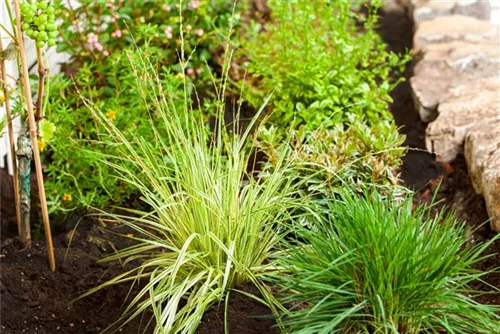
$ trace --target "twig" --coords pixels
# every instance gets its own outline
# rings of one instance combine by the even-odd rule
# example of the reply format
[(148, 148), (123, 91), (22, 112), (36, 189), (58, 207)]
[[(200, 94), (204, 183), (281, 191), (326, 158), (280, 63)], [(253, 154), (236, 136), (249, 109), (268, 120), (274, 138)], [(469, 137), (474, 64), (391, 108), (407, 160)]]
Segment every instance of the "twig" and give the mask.
[(35, 117), (35, 121), (38, 122), (44, 118), (43, 111), (43, 96), (45, 79), (47, 72), (46, 68), (45, 68), (43, 59), (42, 54), (42, 49), (37, 47), (36, 46), (37, 60), (39, 77), (38, 80), (38, 87), (37, 100), (35, 104), (36, 110)]
[(33, 108), (27, 63), (22, 31), (21, 27), (20, 0), (14, 0), (14, 5), (16, 20), (16, 27), (21, 61), (22, 75), (22, 79), (26, 101), (26, 105), (27, 109), (29, 126), (35, 164), (37, 180), (40, 201), (46, 240), (46, 244), (48, 255), (49, 266), (51, 271), (55, 271), (55, 261), (52, 238), (47, 207), (44, 185), (42, 166), (37, 143), (37, 125), (35, 121), (35, 117)]
[[(0, 28), (1, 28), (14, 40), (15, 40), (15, 36), (10, 33), (4, 25), (0, 23)], [(8, 5), (7, 2), (6, 5)]]
[[(5, 105), (7, 125), (8, 125), (9, 140), (11, 155), (13, 170), (13, 175), (14, 191), (16, 214), (16, 219), (18, 234), (21, 238), (21, 209), (19, 195), (19, 177), (15, 149), (15, 143), (12, 120), (12, 116), (8, 90), (7, 85), (7, 77), (5, 63), (3, 59), (0, 62), (1, 80), (2, 80), (1, 84), (5, 99), (4, 101)], [(1, 32), (0, 33), (0, 52), (3, 51), (3, 47), (2, 43)]]

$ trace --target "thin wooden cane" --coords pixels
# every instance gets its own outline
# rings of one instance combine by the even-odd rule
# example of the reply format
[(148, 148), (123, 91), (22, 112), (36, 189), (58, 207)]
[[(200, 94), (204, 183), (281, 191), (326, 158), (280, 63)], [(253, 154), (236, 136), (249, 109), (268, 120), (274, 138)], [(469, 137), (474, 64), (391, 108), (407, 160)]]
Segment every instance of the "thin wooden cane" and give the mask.
[(50, 271), (55, 271), (55, 261), (52, 238), (48, 213), (44, 184), (42, 167), (37, 142), (37, 125), (35, 119), (31, 94), (31, 90), (29, 82), (29, 76), (22, 30), (21, 27), (20, 0), (15, 0), (14, 5), (16, 21), (17, 35), (19, 47), (19, 51), (21, 60), (22, 75), (22, 79), (27, 108), (28, 115), (29, 131), (33, 148), (33, 153), (35, 164), (38, 188), (46, 241)]
[[(12, 115), (8, 89), (7, 82), (7, 78), (5, 62), (3, 59), (0, 59), (1, 85), (3, 92), (5, 100), (4, 99), (6, 114), (6, 118), (8, 127), (8, 131), (10, 148), (13, 170), (14, 195), (15, 197), (16, 218), (18, 233), (21, 238), (22, 237), (21, 220), (21, 208), (19, 196), (19, 176), (16, 157)], [(0, 52), (3, 52), (2, 37), (0, 32)]]

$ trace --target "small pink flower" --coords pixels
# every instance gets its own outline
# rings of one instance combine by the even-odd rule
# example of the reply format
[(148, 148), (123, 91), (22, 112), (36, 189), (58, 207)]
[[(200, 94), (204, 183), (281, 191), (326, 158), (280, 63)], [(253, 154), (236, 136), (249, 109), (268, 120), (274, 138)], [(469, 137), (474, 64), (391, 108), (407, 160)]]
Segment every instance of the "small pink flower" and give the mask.
[(110, 55), (109, 51), (105, 50), (103, 53), (103, 56), (108, 57)]
[(197, 68), (196, 71), (197, 74), (201, 74), (203, 72), (203, 68)]
[(186, 72), (188, 75), (194, 75), (195, 72), (194, 71), (192, 68), (188, 68)]
[(194, 34), (201, 37), (204, 33), (204, 30), (202, 29), (196, 29), (195, 31), (194, 29)]
[(171, 26), (167, 26), (164, 31), (165, 35), (167, 39), (171, 39), (173, 37), (172, 30), (173, 32), (173, 28)]
[(119, 30), (114, 31), (111, 35), (111, 37), (116, 38), (118, 38), (122, 37), (122, 31), (118, 29)]
[(199, 0), (192, 0), (189, 5), (192, 9), (195, 9), (199, 7), (200, 5), (200, 4)]
[(165, 3), (162, 7), (162, 9), (166, 11), (170, 11), (171, 7), (170, 5), (166, 4)]
[(89, 43), (93, 43), (97, 42), (97, 36), (93, 33), (89, 33), (87, 36), (87, 42)]
[(103, 50), (103, 46), (98, 42), (94, 44), (94, 46), (95, 50), (99, 51), (99, 52)]

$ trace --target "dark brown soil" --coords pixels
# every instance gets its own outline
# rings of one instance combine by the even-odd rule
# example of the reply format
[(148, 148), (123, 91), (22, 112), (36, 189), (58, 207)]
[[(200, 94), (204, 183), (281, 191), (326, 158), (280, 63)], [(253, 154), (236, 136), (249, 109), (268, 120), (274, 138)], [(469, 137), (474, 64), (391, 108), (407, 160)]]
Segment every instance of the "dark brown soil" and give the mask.
[[(35, 242), (33, 249), (24, 249), (17, 238), (3, 239), (2, 244), (0, 280), (1, 304), (1, 333), (99, 333), (119, 318), (124, 309), (123, 304), (129, 289), (128, 283), (105, 289), (73, 303), (71, 301), (86, 291), (125, 271), (120, 265), (98, 264), (97, 260), (105, 254), (128, 245), (127, 239), (116, 235), (130, 233), (121, 227), (105, 227), (90, 218), (73, 218), (55, 231), (54, 243), (58, 267), (56, 273), (48, 271), (46, 250), (42, 242)], [(274, 333), (274, 321), (267, 307), (244, 295), (233, 291), (229, 304), (228, 316), (231, 333)], [(203, 334), (223, 333), (224, 315), (224, 305), (214, 307), (205, 315), (198, 331)], [(137, 318), (120, 330), (124, 333), (143, 332), (150, 315), (146, 314), (143, 318)], [(240, 290), (254, 293), (258, 292), (247, 285)], [(73, 235), (73, 230), (78, 223), (76, 231)]]

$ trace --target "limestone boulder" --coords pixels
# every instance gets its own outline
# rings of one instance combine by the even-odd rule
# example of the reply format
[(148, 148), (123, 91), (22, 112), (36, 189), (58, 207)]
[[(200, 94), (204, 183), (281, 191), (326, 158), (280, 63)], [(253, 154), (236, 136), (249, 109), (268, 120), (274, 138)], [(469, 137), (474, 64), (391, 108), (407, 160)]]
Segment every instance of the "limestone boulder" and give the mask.
[(423, 122), (432, 122), (438, 116), (438, 107), (450, 89), (457, 85), (461, 85), (476, 79), (500, 75), (500, 44), (492, 43), (476, 43), (464, 41), (453, 41), (451, 42), (427, 45), (422, 49), (423, 54), (422, 59), (414, 66), (414, 75), (410, 80), (416, 107)]
[(473, 128), (481, 128), (500, 120), (500, 76), (493, 76), (495, 77), (484, 78), (473, 80), (469, 83), (462, 84), (450, 89), (438, 107), (438, 117), (427, 127), (426, 134), (426, 143), (427, 149), (437, 154), (437, 160), (445, 162), (452, 161), (459, 154), (463, 152), (463, 146), (465, 138), (469, 131)]
[(478, 194), (482, 194), (484, 197), (488, 213), (492, 219), (491, 224), (493, 229), (500, 232), (500, 120), (483, 126), (476, 126), (469, 131), (466, 137), (464, 151), (469, 172), (474, 188)]
[(433, 19), (425, 21), (419, 24), (414, 35), (414, 52), (420, 52), (426, 45), (438, 43), (443, 43), (455, 41), (465, 41), (477, 43), (498, 43), (500, 38), (498, 25), (495, 25), (487, 21), (477, 19), (472, 17), (461, 15), (447, 15), (437, 17)]

